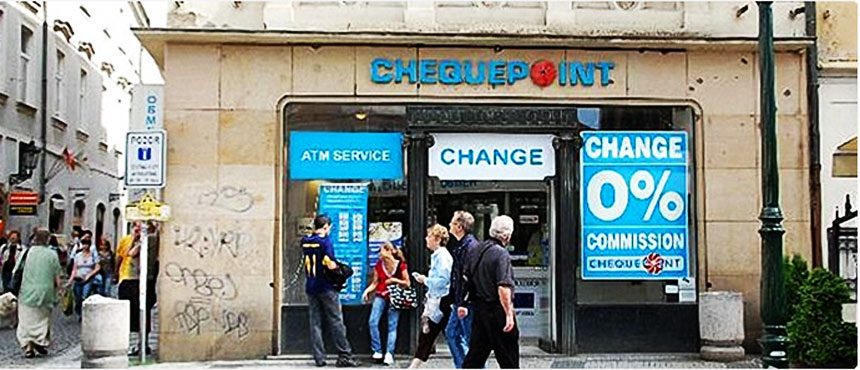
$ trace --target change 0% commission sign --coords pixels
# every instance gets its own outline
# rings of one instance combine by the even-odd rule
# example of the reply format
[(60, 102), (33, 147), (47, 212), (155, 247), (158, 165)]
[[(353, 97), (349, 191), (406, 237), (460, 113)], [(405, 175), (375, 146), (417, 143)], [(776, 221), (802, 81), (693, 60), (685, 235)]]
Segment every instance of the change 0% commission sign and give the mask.
[(685, 278), (689, 275), (688, 179), (688, 144), (686, 132), (653, 132), (590, 131), (582, 133), (583, 145), (581, 149), (581, 218), (582, 229), (581, 262), (583, 279), (604, 280), (656, 280)]

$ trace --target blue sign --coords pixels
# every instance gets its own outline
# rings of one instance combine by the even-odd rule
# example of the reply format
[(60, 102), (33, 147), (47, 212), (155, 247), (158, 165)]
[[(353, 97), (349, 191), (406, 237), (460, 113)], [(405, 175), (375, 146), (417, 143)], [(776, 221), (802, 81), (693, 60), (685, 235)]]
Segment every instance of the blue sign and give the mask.
[(368, 255), (367, 214), (367, 206), (369, 193), (367, 184), (321, 184), (319, 198), (319, 213), (328, 215), (332, 222), (330, 235), (337, 260), (350, 266), (354, 273), (340, 293), (341, 301), (345, 304), (362, 304), (362, 294), (366, 284), (366, 271)]
[(368, 133), (293, 131), (290, 133), (289, 154), (289, 179), (294, 180), (332, 180), (355, 179), (402, 179), (403, 173), (402, 133)]
[(582, 229), (581, 256), (582, 278), (598, 280), (657, 280), (687, 278), (690, 270), (688, 196), (688, 144), (686, 132), (641, 132), (591, 131), (582, 133), (583, 145), (581, 149), (581, 219)]

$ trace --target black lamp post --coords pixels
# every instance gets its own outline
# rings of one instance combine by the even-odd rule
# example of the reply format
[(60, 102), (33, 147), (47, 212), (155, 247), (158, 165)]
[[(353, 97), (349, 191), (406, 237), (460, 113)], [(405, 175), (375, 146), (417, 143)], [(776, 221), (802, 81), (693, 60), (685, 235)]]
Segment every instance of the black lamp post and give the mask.
[(762, 242), (761, 313), (764, 329), (760, 342), (762, 349), (763, 367), (788, 368), (788, 339), (786, 335), (786, 314), (785, 307), (786, 301), (782, 262), (783, 258), (783, 215), (779, 205), (779, 180), (777, 150), (776, 125), (775, 77), (774, 66), (773, 29), (771, 2), (757, 2), (759, 10), (759, 40), (761, 121), (762, 177), (763, 207), (759, 218), (762, 224), (759, 231)]
[(34, 169), (38, 166), (40, 149), (36, 147), (34, 142), (32, 141), (29, 143), (19, 143), (18, 160), (18, 172), (9, 176), (10, 188), (31, 178)]

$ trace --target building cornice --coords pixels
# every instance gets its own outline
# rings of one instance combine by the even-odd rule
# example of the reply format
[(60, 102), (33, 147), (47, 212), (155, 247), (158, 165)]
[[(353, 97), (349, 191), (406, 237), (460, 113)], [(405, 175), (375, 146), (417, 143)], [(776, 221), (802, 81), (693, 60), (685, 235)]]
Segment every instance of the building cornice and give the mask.
[[(312, 31), (187, 29), (151, 28), (134, 28), (132, 30), (159, 65), (163, 67), (164, 47), (167, 43), (228, 44), (284, 45), (349, 45), (423, 47), (477, 47), (528, 48), (567, 48), (635, 50), (735, 50), (756, 51), (759, 40), (755, 37), (713, 37), (691, 36), (577, 36), (553, 34), (495, 34), (429, 33), (407, 32), (334, 32)], [(803, 51), (808, 46), (814, 43), (815, 39), (810, 37), (784, 37), (775, 39), (776, 51)]]

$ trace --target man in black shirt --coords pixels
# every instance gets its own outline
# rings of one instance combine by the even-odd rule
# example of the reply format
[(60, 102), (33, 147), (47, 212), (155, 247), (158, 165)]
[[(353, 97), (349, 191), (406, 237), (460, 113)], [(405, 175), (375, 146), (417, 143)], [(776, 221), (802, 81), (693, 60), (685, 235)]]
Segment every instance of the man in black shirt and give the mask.
[(518, 344), (519, 334), (512, 301), (514, 282), (513, 272), (510, 255), (504, 247), (510, 242), (514, 224), (509, 216), (501, 215), (492, 220), (488, 239), (467, 253), (464, 268), (464, 273), (468, 289), (468, 301), (475, 310), (468, 354), (463, 362), (463, 368), (483, 368), (492, 350), (501, 368), (519, 368), (519, 348)]
[(463, 279), (463, 269), (466, 256), (470, 251), (478, 248), (479, 243), (472, 233), (475, 218), (468, 212), (460, 210), (455, 212), (449, 225), (449, 233), (453, 236), (449, 244), (449, 250), (453, 258), (449, 292), (449, 298), (454, 302), (451, 306), (452, 313), (446, 326), (446, 337), (452, 356), (455, 368), (462, 368), (463, 362), (469, 349), (473, 315), (469, 313), (470, 307), (464, 300), (466, 295)]

